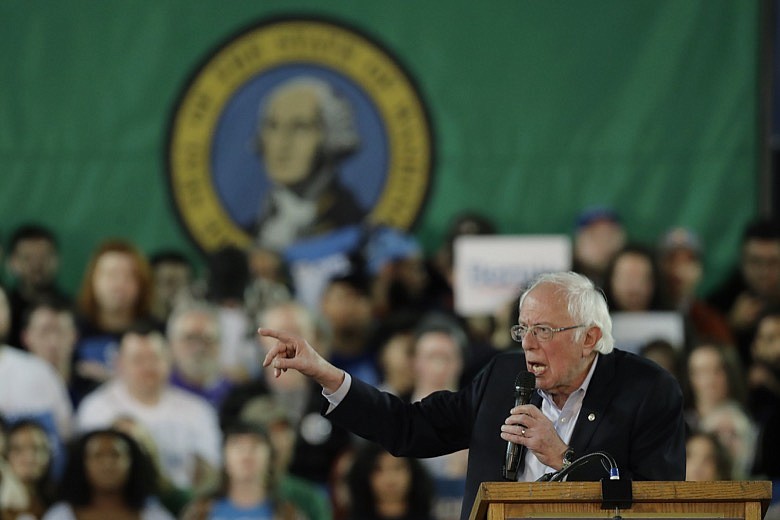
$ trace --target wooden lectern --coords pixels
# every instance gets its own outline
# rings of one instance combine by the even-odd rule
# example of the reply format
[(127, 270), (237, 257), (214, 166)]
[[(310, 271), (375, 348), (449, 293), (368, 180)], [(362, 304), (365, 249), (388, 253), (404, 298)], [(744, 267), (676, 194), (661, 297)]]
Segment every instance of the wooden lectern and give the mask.
[(485, 482), (480, 485), (469, 520), (509, 520), (535, 518), (558, 519), (609, 519), (619, 517), (625, 519), (678, 519), (693, 518), (701, 520), (718, 518), (729, 519), (760, 520), (766, 512), (771, 498), (771, 482), (763, 481), (670, 482), (635, 481), (631, 483), (631, 508), (602, 509), (602, 484), (598, 482)]

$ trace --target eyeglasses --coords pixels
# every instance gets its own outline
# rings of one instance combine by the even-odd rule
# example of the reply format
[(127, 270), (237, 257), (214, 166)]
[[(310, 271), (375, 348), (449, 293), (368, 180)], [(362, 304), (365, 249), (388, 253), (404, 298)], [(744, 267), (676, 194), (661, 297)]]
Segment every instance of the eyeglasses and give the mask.
[(565, 327), (555, 328), (545, 325), (536, 325), (529, 327), (525, 325), (515, 325), (510, 330), (512, 339), (517, 342), (522, 342), (529, 331), (533, 334), (535, 338), (541, 341), (547, 341), (551, 340), (554, 334), (563, 331), (584, 327), (584, 324)]

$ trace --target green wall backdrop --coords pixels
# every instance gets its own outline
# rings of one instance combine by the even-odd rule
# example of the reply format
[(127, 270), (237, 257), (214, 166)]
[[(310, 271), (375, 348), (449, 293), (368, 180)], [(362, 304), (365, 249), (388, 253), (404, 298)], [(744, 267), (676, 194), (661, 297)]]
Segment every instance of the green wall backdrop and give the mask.
[(585, 204), (609, 204), (621, 211), (633, 239), (649, 241), (674, 223), (688, 225), (701, 233), (707, 250), (708, 286), (723, 276), (733, 261), (743, 223), (757, 214), (758, 168), (757, 98), (758, 2), (725, 0), (601, 0), (589, 2), (491, 0), (487, 2), (343, 0), (336, 2), (289, 0), (238, 1), (142, 0), (112, 1), (0, 0), (0, 236), (5, 241), (10, 230), (21, 221), (36, 220), (53, 227), (62, 238), (64, 286), (77, 288), (90, 250), (107, 235), (132, 238), (147, 252), (166, 246), (182, 248), (196, 257), (196, 249), (179, 223), (168, 192), (164, 160), (166, 132), (173, 103), (194, 68), (221, 42), (239, 30), (266, 17), (297, 13), (339, 19), (373, 36), (395, 54), (414, 77), (429, 107), (435, 135), (436, 155), (433, 189), (415, 232), (429, 249), (436, 247), (448, 219), (462, 209), (479, 209), (495, 219), (504, 233), (571, 233), (574, 217)]

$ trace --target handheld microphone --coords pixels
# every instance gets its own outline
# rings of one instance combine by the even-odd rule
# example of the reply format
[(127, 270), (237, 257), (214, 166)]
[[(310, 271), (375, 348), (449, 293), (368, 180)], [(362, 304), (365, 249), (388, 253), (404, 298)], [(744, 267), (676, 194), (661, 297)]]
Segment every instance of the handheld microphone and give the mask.
[[(516, 377), (514, 384), (515, 407), (528, 404), (535, 389), (535, 378), (534, 374), (526, 370), (522, 370)], [(503, 470), (504, 478), (511, 481), (516, 481), (519, 462), (525, 448), (524, 446), (508, 441)]]

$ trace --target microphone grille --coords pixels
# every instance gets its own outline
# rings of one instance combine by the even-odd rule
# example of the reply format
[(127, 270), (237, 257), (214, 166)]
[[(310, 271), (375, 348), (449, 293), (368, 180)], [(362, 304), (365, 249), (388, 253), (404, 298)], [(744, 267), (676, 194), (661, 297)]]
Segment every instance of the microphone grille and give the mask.
[(527, 370), (523, 370), (517, 374), (515, 381), (515, 388), (518, 389), (522, 388), (527, 389), (531, 392), (535, 387), (535, 377), (533, 373)]

